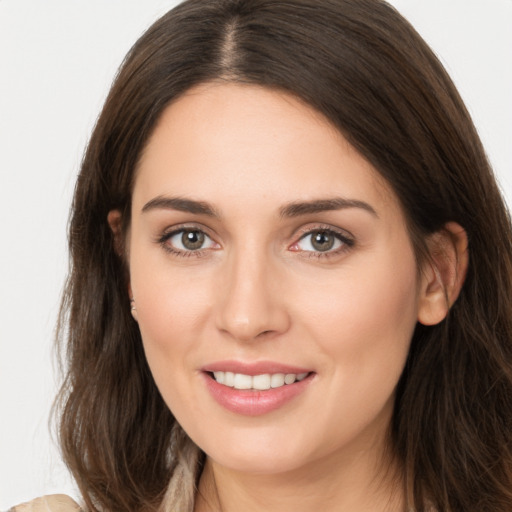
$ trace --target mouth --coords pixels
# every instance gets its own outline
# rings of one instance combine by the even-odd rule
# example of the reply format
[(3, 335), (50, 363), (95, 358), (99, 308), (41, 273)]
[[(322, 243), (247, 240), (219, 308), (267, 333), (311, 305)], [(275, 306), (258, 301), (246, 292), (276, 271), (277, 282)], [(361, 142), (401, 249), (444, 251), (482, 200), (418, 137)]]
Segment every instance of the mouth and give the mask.
[(245, 363), (234, 361), (224, 361), (211, 364), (202, 368), (201, 372), (207, 389), (214, 400), (225, 409), (234, 413), (249, 416), (257, 416), (269, 413), (282, 407), (291, 402), (296, 402), (296, 397), (306, 394), (316, 376), (316, 372), (306, 368), (287, 365), (275, 362), (264, 361), (252, 363)]
[(221, 385), (238, 390), (257, 391), (266, 391), (272, 389), (276, 389), (302, 381), (310, 375), (310, 372), (294, 373), (268, 373), (256, 375), (249, 375), (241, 373), (236, 373), (228, 371), (215, 371), (213, 372), (207, 372), (209, 376)]

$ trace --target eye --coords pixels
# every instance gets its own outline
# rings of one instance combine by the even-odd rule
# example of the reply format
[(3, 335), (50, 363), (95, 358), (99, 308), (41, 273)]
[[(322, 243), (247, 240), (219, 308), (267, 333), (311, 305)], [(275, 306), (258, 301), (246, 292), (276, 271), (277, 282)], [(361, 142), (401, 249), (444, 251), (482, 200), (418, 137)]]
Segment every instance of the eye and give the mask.
[(325, 230), (317, 230), (319, 231), (314, 231), (302, 237), (297, 244), (299, 249), (305, 251), (312, 251), (325, 252), (334, 250), (338, 248), (342, 245), (342, 242), (335, 233)]
[(309, 231), (300, 238), (290, 249), (294, 251), (302, 251), (311, 253), (320, 256), (324, 254), (327, 255), (335, 254), (351, 247), (354, 245), (353, 240), (331, 229), (322, 228)]
[(198, 229), (181, 229), (164, 235), (160, 241), (164, 246), (168, 250), (175, 253), (188, 254), (186, 253), (197, 252), (206, 249), (216, 248), (218, 245), (204, 232)]

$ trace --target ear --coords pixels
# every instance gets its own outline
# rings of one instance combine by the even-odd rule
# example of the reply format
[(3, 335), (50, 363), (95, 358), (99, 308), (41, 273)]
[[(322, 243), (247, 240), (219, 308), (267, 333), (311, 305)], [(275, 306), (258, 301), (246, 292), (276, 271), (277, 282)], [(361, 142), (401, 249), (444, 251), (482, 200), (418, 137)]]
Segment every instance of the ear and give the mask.
[[(124, 238), (122, 231), (122, 213), (118, 210), (111, 210), (106, 217), (114, 238), (114, 248), (118, 256), (123, 260), (126, 258)], [(137, 321), (137, 313), (130, 281), (127, 275), (128, 287), (128, 296), (130, 299), (130, 307), (133, 318)]]
[(464, 229), (458, 224), (454, 222), (449, 222), (439, 231), (431, 235), (427, 241), (430, 257), (422, 270), (418, 315), (418, 321), (424, 325), (434, 325), (440, 323), (446, 316), (450, 308), (456, 300), (462, 287), (467, 271), (469, 257), (467, 235)]
[(117, 255), (122, 258), (124, 257), (124, 245), (122, 231), (122, 214), (118, 209), (109, 211), (107, 216), (107, 220), (114, 237), (114, 248)]

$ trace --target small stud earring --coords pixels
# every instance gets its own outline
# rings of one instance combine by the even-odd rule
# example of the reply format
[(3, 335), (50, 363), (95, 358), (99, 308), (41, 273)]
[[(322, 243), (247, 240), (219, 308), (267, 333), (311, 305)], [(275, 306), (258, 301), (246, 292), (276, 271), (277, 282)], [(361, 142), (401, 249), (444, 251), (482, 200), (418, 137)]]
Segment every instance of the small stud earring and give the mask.
[(134, 299), (132, 298), (130, 299), (131, 311), (135, 311), (136, 310), (135, 303)]

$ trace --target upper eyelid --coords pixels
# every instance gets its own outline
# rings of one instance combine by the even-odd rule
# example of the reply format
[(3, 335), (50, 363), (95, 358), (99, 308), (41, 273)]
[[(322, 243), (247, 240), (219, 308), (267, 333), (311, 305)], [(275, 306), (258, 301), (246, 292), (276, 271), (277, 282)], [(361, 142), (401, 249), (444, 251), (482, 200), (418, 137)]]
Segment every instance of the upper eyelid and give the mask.
[(215, 235), (212, 234), (212, 230), (201, 224), (191, 223), (182, 223), (184, 224), (179, 224), (168, 227), (161, 231), (159, 238), (168, 237), (182, 231), (199, 231), (203, 233), (211, 238), (213, 238)]
[(299, 228), (297, 235), (300, 239), (305, 236), (313, 233), (317, 231), (324, 231), (331, 232), (340, 236), (340, 237), (348, 239), (354, 241), (355, 237), (348, 230), (341, 228), (332, 226), (325, 224), (319, 224), (313, 225), (306, 226)]

